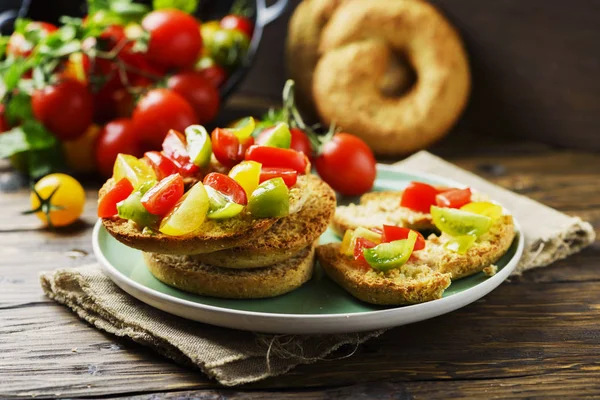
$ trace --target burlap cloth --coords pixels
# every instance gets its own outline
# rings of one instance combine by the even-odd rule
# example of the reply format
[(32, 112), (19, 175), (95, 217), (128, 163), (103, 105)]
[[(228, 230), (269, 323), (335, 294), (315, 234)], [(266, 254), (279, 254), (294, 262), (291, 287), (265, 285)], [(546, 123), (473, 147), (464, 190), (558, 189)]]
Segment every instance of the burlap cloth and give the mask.
[[(224, 385), (232, 386), (255, 381), (282, 374), (300, 364), (306, 364), (321, 360), (340, 347), (347, 345), (336, 357), (351, 355), (358, 345), (371, 338), (378, 336), (382, 331), (353, 334), (319, 335), (270, 335), (239, 331), (197, 323), (167, 314), (144, 304), (124, 293), (105, 276), (97, 264), (82, 267), (41, 273), (41, 283), (44, 291), (50, 298), (71, 308), (81, 318), (98, 328), (118, 336), (130, 338), (153, 349), (159, 353), (182, 364), (195, 366)], [(593, 242), (595, 235), (591, 225), (492, 184), (427, 152), (421, 152), (398, 163), (399, 168), (432, 173), (451, 178), (484, 192), (510, 209), (521, 223), (525, 237), (525, 250), (521, 261), (515, 273), (519, 274), (528, 269), (547, 265), (558, 259), (566, 257)]]

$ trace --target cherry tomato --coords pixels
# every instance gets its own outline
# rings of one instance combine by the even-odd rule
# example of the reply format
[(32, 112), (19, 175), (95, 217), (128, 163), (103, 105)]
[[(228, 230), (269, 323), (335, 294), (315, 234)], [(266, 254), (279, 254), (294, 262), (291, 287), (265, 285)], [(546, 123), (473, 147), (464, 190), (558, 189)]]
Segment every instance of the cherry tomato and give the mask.
[(76, 138), (82, 135), (92, 122), (93, 112), (93, 98), (85, 85), (78, 81), (70, 79), (64, 79), (53, 85), (44, 87), (43, 89), (35, 90), (32, 95), (32, 107), (34, 115), (40, 122), (61, 140), (67, 140)]
[(173, 174), (163, 179), (146, 192), (141, 199), (141, 202), (145, 209), (152, 214), (162, 216), (166, 215), (175, 205), (184, 194), (184, 184), (182, 176), (178, 174)]
[[(15, 32), (10, 37), (7, 45), (6, 52), (9, 55), (26, 58), (30, 55), (36, 43), (31, 43), (20, 33)], [(25, 27), (26, 32), (32, 32), (38, 30), (41, 32), (40, 37), (43, 38), (58, 29), (55, 25), (45, 22), (35, 21), (30, 23)]]
[[(412, 230), (408, 228), (390, 225), (383, 225), (383, 229), (382, 242), (387, 243), (394, 241), (399, 240), (407, 239), (411, 231)], [(425, 248), (425, 239), (422, 234), (417, 231), (415, 231), (417, 238), (413, 251), (421, 250)]]
[(192, 71), (181, 72), (170, 77), (167, 82), (167, 87), (182, 96), (193, 108), (198, 120), (198, 123), (203, 124), (210, 122), (215, 118), (218, 112), (220, 100), (219, 93), (212, 83), (203, 77), (202, 74)]
[(80, 81), (84, 84), (88, 83), (91, 70), (91, 62), (89, 57), (86, 53), (78, 52), (76, 53), (71, 53), (68, 58), (63, 68), (62, 75), (64, 77)]
[(114, 163), (118, 154), (120, 153), (133, 155), (137, 157), (141, 155), (138, 137), (135, 132), (133, 124), (131, 120), (122, 118), (112, 121), (105, 125), (99, 135), (96, 145), (96, 161), (99, 172), (105, 177), (112, 176)]
[(118, 214), (117, 207), (117, 203), (125, 199), (132, 193), (134, 189), (130, 181), (126, 178), (122, 178), (99, 199), (98, 209), (97, 213), (99, 218), (109, 218), (117, 214)]
[(353, 251), (353, 255), (355, 260), (359, 262), (362, 268), (367, 269), (371, 268), (367, 262), (364, 256), (364, 249), (368, 248), (372, 248), (378, 245), (377, 244), (369, 240), (362, 237), (358, 237), (355, 242), (355, 245)]
[(261, 163), (263, 167), (268, 167), (289, 168), (294, 170), (300, 174), (305, 174), (308, 163), (306, 156), (303, 154), (291, 149), (286, 149), (254, 145), (247, 150), (245, 159)]
[(465, 205), (471, 202), (471, 190), (468, 188), (464, 189), (454, 189), (445, 191), (437, 194), (435, 199), (436, 203), (439, 207), (460, 208)]
[(228, 197), (237, 204), (246, 205), (247, 203), (247, 196), (245, 190), (240, 184), (230, 177), (224, 174), (214, 172), (207, 174), (203, 181), (203, 184), (211, 187)]
[(376, 175), (376, 162), (373, 154), (371, 150), (364, 141), (357, 137), (346, 133), (336, 133), (330, 141), (324, 144), (321, 154), (316, 158), (315, 163), (316, 168), (322, 179), (326, 182), (335, 190), (346, 195), (360, 195), (370, 190), (374, 183)]
[(289, 188), (295, 185), (297, 181), (297, 173), (294, 169), (288, 168), (275, 168), (263, 167), (260, 174), (259, 183), (261, 183), (270, 179), (281, 177), (288, 188)]
[(156, 151), (145, 152), (144, 156), (145, 160), (151, 165), (154, 170), (156, 175), (159, 180), (178, 172), (178, 166), (170, 159), (161, 153)]
[(418, 212), (429, 213), (431, 206), (436, 204), (436, 195), (438, 194), (438, 190), (433, 186), (420, 182), (412, 182), (404, 189), (400, 203), (400, 206), (408, 208)]
[(171, 128), (166, 136), (162, 144), (164, 155), (174, 162), (178, 168), (180, 173), (185, 176), (192, 176), (196, 174), (200, 171), (200, 168), (192, 163), (187, 148), (187, 143), (184, 135)]
[(241, 140), (232, 132), (221, 128), (216, 128), (211, 134), (212, 149), (216, 159), (225, 167), (230, 168), (244, 160), (245, 154), (248, 148), (254, 144), (254, 139), (251, 137)]
[(191, 105), (182, 97), (178, 94), (168, 89), (154, 89), (147, 92), (140, 100), (134, 110), (133, 115), (133, 122), (136, 130), (140, 135), (141, 143), (151, 150), (159, 149), (165, 137), (171, 128), (178, 131), (183, 131), (190, 125), (197, 123), (197, 118)]
[(0, 104), (0, 133), (6, 132), (6, 131), (10, 130), (10, 125), (9, 125), (5, 115), (5, 108), (4, 104)]
[(290, 148), (303, 153), (311, 160), (313, 159), (312, 149), (312, 145), (308, 137), (301, 129), (297, 128), (290, 128), (291, 138), (291, 144)]
[(220, 87), (225, 81), (227, 77), (227, 74), (224, 68), (216, 64), (198, 70), (199, 75), (200, 74), (207, 80), (216, 88)]
[(155, 64), (167, 68), (183, 68), (192, 67), (198, 58), (202, 49), (202, 40), (198, 26), (198, 22), (191, 16), (179, 10), (171, 9), (169, 10), (160, 10), (154, 11), (146, 15), (142, 21), (142, 27), (150, 33), (150, 38), (148, 50), (148, 59)]
[(98, 125), (92, 124), (88, 128), (84, 134), (76, 139), (62, 142), (64, 159), (67, 166), (76, 172), (84, 173), (93, 172), (96, 170), (96, 159), (95, 155), (96, 149), (96, 145), (101, 129)]
[(237, 15), (230, 14), (222, 18), (220, 22), (220, 26), (224, 29), (230, 29), (237, 30), (245, 34), (248, 38), (252, 37), (254, 27), (252, 22), (248, 19), (244, 17)]
[(53, 226), (58, 227), (69, 225), (77, 220), (82, 213), (85, 203), (85, 191), (79, 182), (70, 176), (64, 174), (56, 173), (45, 176), (35, 184), (34, 189), (37, 194), (32, 193), (30, 197), (31, 204), (33, 211), (41, 207), (40, 197), (45, 202), (49, 202), (51, 206), (47, 213), (42, 210), (36, 212), (36, 216), (44, 222)]

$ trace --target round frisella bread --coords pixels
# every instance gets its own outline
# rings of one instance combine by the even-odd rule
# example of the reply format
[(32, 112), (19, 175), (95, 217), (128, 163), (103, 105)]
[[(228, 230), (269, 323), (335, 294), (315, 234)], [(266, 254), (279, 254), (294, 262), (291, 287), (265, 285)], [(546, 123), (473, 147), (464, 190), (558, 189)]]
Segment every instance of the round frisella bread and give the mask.
[(333, 216), (336, 206), (335, 192), (321, 179), (312, 186), (311, 194), (300, 211), (278, 221), (263, 234), (256, 236), (243, 246), (220, 251), (189, 256), (190, 259), (216, 266), (227, 268), (259, 268), (286, 260), (316, 241), (327, 228)]
[[(198, 231), (180, 236), (169, 236), (159, 232), (145, 233), (135, 223), (116, 217), (102, 219), (103, 225), (110, 234), (118, 240), (128, 246), (143, 251), (162, 254), (188, 255), (212, 252), (243, 245), (273, 226), (279, 218), (254, 218), (245, 211), (237, 217), (221, 220), (206, 219)], [(310, 197), (313, 186), (321, 180), (313, 175), (300, 176), (295, 187), (290, 190), (290, 215), (299, 212), (302, 208), (306, 200)], [(110, 179), (100, 191), (100, 197), (111, 184)]]
[(192, 293), (220, 298), (245, 299), (267, 298), (284, 294), (296, 289), (309, 280), (312, 275), (314, 264), (314, 246), (309, 246), (288, 260), (265, 268), (240, 270), (216, 267), (183, 258), (179, 256), (144, 253), (146, 264), (150, 271), (157, 279), (170, 286)]
[[(453, 126), (465, 107), (470, 89), (470, 76), (467, 57), (458, 34), (434, 6), (420, 0), (377, 1), (369, 0), (348, 0), (338, 6), (322, 31), (319, 46), (320, 57), (315, 68), (312, 81), (312, 94), (321, 118), (327, 125), (333, 121), (343, 129), (360, 137), (378, 154), (389, 155), (407, 153), (426, 147), (443, 136)], [(382, 82), (395, 54), (401, 54), (415, 70), (416, 82), (406, 93), (396, 96), (390, 96), (381, 89)]]

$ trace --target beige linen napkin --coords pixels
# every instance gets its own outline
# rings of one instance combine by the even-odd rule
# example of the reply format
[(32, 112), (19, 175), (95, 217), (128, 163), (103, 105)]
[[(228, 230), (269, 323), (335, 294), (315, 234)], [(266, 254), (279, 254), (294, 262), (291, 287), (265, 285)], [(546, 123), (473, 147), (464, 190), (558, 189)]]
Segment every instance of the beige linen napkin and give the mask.
[[(61, 269), (41, 274), (42, 288), (49, 297), (71, 308), (81, 318), (98, 328), (118, 336), (130, 338), (153, 349), (161, 354), (182, 364), (198, 367), (207, 375), (225, 385), (231, 386), (256, 381), (285, 373), (296, 366), (321, 360), (346, 344), (345, 351), (335, 357), (351, 355), (357, 346), (369, 339), (378, 336), (382, 331), (353, 334), (319, 335), (270, 335), (239, 331), (202, 324), (167, 314), (142, 303), (123, 292), (104, 275), (97, 264), (71, 269)], [(524, 197), (503, 189), (440, 159), (426, 152), (421, 152), (397, 164), (399, 168), (434, 173), (451, 178), (484, 192), (510, 209), (521, 223), (525, 234), (526, 248), (517, 272), (538, 266), (542, 266), (580, 250), (594, 240), (594, 232), (590, 224), (566, 215)]]

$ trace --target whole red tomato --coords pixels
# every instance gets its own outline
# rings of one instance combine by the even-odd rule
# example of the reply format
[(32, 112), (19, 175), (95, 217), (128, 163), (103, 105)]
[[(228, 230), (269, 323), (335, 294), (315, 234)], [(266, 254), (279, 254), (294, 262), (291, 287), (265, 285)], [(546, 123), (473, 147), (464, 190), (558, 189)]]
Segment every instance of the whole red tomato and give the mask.
[(324, 144), (321, 154), (316, 159), (315, 164), (318, 172), (322, 179), (326, 182), (335, 190), (346, 195), (359, 195), (368, 191), (372, 188), (376, 175), (376, 162), (373, 154), (371, 150), (364, 141), (357, 137), (346, 133), (336, 133), (330, 141)]
[(140, 136), (140, 140), (143, 146), (144, 150), (155, 150), (160, 149), (163, 141), (170, 129), (172, 129), (183, 132), (187, 126), (197, 123), (197, 118), (191, 105), (180, 95), (168, 89), (154, 89), (147, 92), (139, 101), (133, 112), (133, 123), (136, 131)]
[(198, 72), (206, 79), (211, 82), (213, 86), (217, 88), (221, 86), (225, 81), (227, 77), (226, 71), (220, 66), (215, 64), (201, 69)]
[[(7, 45), (6, 52), (8, 55), (12, 55), (16, 57), (27, 57), (30, 55), (35, 44), (28, 41), (21, 33), (15, 32), (10, 37)], [(58, 29), (55, 25), (45, 22), (34, 21), (29, 23), (25, 28), (26, 32), (31, 32), (37, 30), (41, 32), (41, 37), (44, 37)]]
[(154, 11), (146, 15), (142, 21), (142, 27), (150, 33), (150, 38), (148, 50), (148, 60), (157, 65), (167, 68), (181, 68), (192, 67), (197, 60), (202, 49), (202, 39), (200, 33), (198, 22), (191, 16), (179, 10), (170, 9), (168, 10), (160, 10)]
[(220, 100), (218, 91), (214, 86), (199, 73), (192, 71), (181, 72), (170, 77), (167, 82), (168, 88), (179, 94), (188, 101), (194, 110), (198, 119), (198, 123), (204, 124), (213, 120), (218, 113)]
[(220, 26), (224, 29), (232, 29), (237, 30), (245, 34), (249, 38), (251, 38), (253, 31), (254, 27), (252, 22), (248, 19), (244, 17), (237, 15), (230, 14), (222, 18), (220, 22)]
[(130, 119), (122, 118), (110, 122), (103, 127), (97, 139), (95, 152), (97, 167), (99, 171), (103, 176), (108, 177), (112, 176), (114, 163), (118, 153), (131, 154), (139, 158), (142, 154), (138, 140), (138, 135), (136, 135), (132, 121)]
[(93, 112), (93, 99), (92, 95), (84, 84), (76, 80), (70, 79), (62, 79), (57, 83), (34, 91), (32, 95), (32, 107), (34, 116), (47, 128), (61, 140), (70, 140), (78, 137), (83, 134), (92, 122)]
[(303, 153), (311, 160), (313, 159), (312, 154), (312, 146), (310, 141), (308, 137), (301, 129), (297, 128), (290, 128), (291, 138), (291, 143), (290, 148)]

